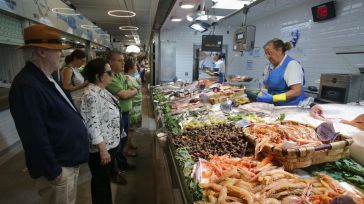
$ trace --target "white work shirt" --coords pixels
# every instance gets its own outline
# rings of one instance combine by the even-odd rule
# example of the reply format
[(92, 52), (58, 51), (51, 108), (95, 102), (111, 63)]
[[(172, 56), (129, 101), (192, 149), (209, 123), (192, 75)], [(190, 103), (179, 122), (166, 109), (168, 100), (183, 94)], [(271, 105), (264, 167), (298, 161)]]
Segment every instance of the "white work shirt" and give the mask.
[(69, 99), (61, 88), (58, 84), (53, 78), (54, 77), (48, 76), (48, 79), (54, 84), (56, 88), (61, 94), (73, 109), (77, 112), (78, 112), (77, 110), (73, 105)]
[[(303, 86), (303, 77), (304, 75), (302, 67), (296, 60), (293, 60), (289, 62), (286, 68), (284, 75), (284, 79), (288, 87), (289, 87), (296, 84), (302, 84)], [(274, 66), (270, 64), (266, 68), (263, 74), (263, 76), (267, 77), (269, 72), (269, 70), (268, 72), (269, 66), (272, 67)], [(282, 65), (287, 56), (286, 54), (278, 66), (273, 68), (274, 69)]]
[(220, 72), (225, 73), (225, 64), (223, 60), (221, 59), (215, 62), (215, 68), (220, 70), (218, 71)]

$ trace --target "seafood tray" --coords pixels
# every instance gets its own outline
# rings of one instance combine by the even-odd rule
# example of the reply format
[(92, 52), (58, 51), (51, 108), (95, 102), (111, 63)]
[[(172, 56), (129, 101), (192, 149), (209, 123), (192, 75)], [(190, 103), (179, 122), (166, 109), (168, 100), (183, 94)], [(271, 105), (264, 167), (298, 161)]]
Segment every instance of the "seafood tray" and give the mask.
[[(281, 144), (275, 144), (270, 142), (262, 144), (260, 139), (250, 133), (248, 128), (244, 128), (244, 133), (250, 142), (256, 145), (256, 157), (258, 152), (259, 152), (265, 155), (272, 155), (275, 162), (279, 163), (280, 165), (284, 166), (285, 170), (290, 171), (294, 169), (307, 167), (316, 164), (335, 161), (340, 159), (345, 158), (350, 156), (349, 146), (354, 142), (350, 137), (340, 134), (333, 142), (326, 144), (319, 142), (314, 142), (303, 145), (296, 147), (290, 148)], [(293, 121), (284, 121), (277, 124), (284, 125), (298, 125), (304, 127), (311, 128), (313, 132), (315, 128), (311, 126)], [(268, 137), (273, 137), (273, 135), (268, 135)], [(268, 129), (263, 127), (260, 129)], [(257, 145), (261, 145), (259, 149)], [(288, 127), (285, 131), (289, 130)], [(288, 135), (289, 137), (293, 135)]]

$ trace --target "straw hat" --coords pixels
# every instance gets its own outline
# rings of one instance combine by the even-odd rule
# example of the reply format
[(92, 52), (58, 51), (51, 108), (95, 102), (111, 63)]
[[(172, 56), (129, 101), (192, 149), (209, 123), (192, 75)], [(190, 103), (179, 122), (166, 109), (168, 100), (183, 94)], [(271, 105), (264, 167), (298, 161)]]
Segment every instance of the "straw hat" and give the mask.
[(55, 29), (51, 27), (44, 25), (40, 24), (36, 24), (31, 26), (24, 29), (24, 39), (25, 45), (18, 47), (18, 49), (21, 49), (27, 47), (39, 47), (51, 49), (66, 49), (71, 47), (70, 45), (64, 44), (62, 39), (61, 38), (61, 34)]

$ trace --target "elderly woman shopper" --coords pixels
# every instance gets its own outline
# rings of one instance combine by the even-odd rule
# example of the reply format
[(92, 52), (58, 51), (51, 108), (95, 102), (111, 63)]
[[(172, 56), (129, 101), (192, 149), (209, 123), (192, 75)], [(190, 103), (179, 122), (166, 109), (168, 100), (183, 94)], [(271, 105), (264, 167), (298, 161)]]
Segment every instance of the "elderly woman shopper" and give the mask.
[[(89, 167), (92, 175), (91, 184), (92, 203), (112, 203), (112, 198), (110, 184), (110, 176), (120, 174), (115, 169), (115, 156), (117, 147), (121, 137), (126, 137), (126, 135), (120, 127), (120, 113), (118, 100), (104, 88), (111, 83), (112, 77), (112, 72), (108, 63), (104, 60), (100, 58), (91, 61), (87, 64), (84, 70), (85, 75), (90, 83), (86, 88), (84, 94), (81, 99), (81, 113), (84, 118), (89, 133), (90, 153)], [(126, 184), (126, 180), (121, 180), (119, 176), (119, 184)]]

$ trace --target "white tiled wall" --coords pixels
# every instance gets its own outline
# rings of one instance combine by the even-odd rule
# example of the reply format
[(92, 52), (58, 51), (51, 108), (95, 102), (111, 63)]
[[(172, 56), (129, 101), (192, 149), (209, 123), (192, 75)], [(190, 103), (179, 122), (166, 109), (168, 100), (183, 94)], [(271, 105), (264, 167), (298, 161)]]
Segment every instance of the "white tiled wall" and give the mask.
[[(340, 55), (335, 54), (334, 47), (358, 45), (364, 45), (364, 0), (338, 0), (336, 5), (337, 17), (331, 20), (318, 23), (312, 21), (311, 7), (319, 4), (325, 2), (324, 0), (301, 0), (295, 7), (288, 8), (264, 17), (257, 20), (249, 21), (249, 15), (247, 19), (248, 24), (256, 26), (255, 53), (251, 52), (245, 52), (242, 57), (240, 53), (232, 52), (232, 34), (236, 27), (223, 23), (216, 28), (215, 35), (224, 35), (224, 44), (228, 44), (228, 74), (243, 74), (256, 78), (260, 78), (263, 70), (267, 63), (262, 46), (269, 40), (275, 37), (280, 38), (285, 41), (291, 40), (291, 32), (298, 29), (300, 33), (300, 38), (296, 47), (287, 53), (300, 61), (305, 70), (306, 76), (306, 86), (311, 85), (319, 86), (318, 82), (321, 73), (359, 73), (357, 67), (364, 66), (364, 54)], [(161, 40), (169, 40), (176, 41), (177, 45), (176, 56), (176, 71), (177, 77), (186, 80), (192, 80), (193, 52), (193, 44), (201, 44), (201, 34), (195, 34), (193, 30), (185, 26), (181, 26), (171, 30), (161, 30)], [(267, 0), (267, 2), (275, 3), (268, 6), (278, 6), (280, 1)], [(249, 12), (252, 13), (256, 12), (262, 12), (252, 7)], [(248, 68), (247, 61), (252, 62), (252, 66)], [(185, 76), (185, 72), (189, 72), (188, 76)], [(229, 29), (230, 34), (226, 34)]]
[(0, 81), (4, 81), (4, 80), (8, 82), (12, 80), (21, 69), (24, 65), (23, 52), (20, 50), (16, 50), (17, 46), (0, 44)]
[[(181, 26), (171, 30), (161, 30), (160, 37), (161, 41), (166, 41), (168, 40), (176, 42), (176, 74), (177, 78), (187, 81), (192, 81), (193, 61), (193, 45), (201, 45), (202, 35), (209, 35), (208, 31), (202, 34), (194, 32), (194, 31), (186, 26)], [(239, 57), (234, 57), (234, 54), (230, 42), (232, 42), (232, 30), (227, 26), (220, 26), (216, 28), (214, 34), (217, 35), (223, 35), (223, 45), (227, 44), (228, 51), (227, 54), (227, 68), (229, 74), (238, 73), (238, 69), (237, 62), (243, 60)], [(165, 67), (161, 67), (161, 72), (162, 72)], [(187, 76), (185, 75), (187, 71)], [(226, 32), (229, 31), (229, 34)]]
[[(359, 73), (357, 68), (364, 65), (364, 54), (338, 55), (334, 53), (334, 47), (360, 45), (364, 45), (364, 0), (338, 0), (336, 5), (337, 17), (333, 19), (317, 23), (312, 21), (311, 7), (321, 3), (324, 1), (310, 0), (306, 0), (303, 4), (266, 17), (260, 20), (249, 22), (248, 16), (248, 23), (256, 26), (256, 50), (260, 51), (260, 57), (255, 57), (248, 53), (243, 59), (243, 66), (242, 73), (254, 77), (260, 77), (263, 67), (267, 64), (262, 47), (267, 41), (275, 37), (280, 38), (285, 41), (291, 41), (291, 32), (298, 29), (300, 33), (300, 37), (296, 47), (287, 53), (300, 61), (305, 70), (306, 76), (306, 86), (311, 85), (319, 86), (318, 82), (320, 77), (321, 73)], [(253, 70), (248, 69), (246, 64), (247, 60), (253, 60)], [(254, 7), (249, 11), (254, 13)]]

